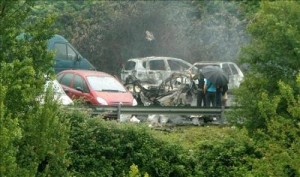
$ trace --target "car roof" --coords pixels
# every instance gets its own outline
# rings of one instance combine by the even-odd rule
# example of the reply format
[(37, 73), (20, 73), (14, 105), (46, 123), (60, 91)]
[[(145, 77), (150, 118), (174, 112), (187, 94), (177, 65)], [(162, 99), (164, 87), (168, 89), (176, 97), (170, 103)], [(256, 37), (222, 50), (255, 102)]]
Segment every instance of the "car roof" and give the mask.
[(54, 48), (55, 43), (69, 43), (63, 36), (56, 34), (53, 36), (48, 41), (48, 50), (50, 50)]
[(229, 63), (233, 64), (235, 62), (227, 61), (201, 61), (199, 62), (195, 62), (194, 65), (199, 64), (199, 65), (204, 64), (221, 64), (228, 63), (229, 65)]
[(113, 76), (109, 74), (104, 72), (91, 70), (63, 70), (65, 71), (60, 71), (62, 72), (58, 73), (58, 75), (62, 73), (71, 73), (80, 75), (85, 77), (90, 76), (106, 76), (111, 77)]
[(148, 57), (136, 58), (132, 58), (127, 61), (134, 60), (145, 60), (160, 59), (170, 59), (179, 60), (183, 60), (183, 59), (171, 57), (156, 56), (152, 56)]

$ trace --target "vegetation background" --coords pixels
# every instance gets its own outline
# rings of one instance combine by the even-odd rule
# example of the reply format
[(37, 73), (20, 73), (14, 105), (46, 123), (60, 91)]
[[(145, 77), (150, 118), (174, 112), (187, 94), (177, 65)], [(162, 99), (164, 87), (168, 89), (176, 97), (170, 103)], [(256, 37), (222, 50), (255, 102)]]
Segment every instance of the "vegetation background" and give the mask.
[[(186, 60), (192, 63), (198, 61), (206, 60), (237, 61), (238, 55), (241, 48), (249, 39), (248, 35), (245, 31), (247, 21), (245, 14), (248, 9), (247, 3), (232, 1), (82, 1), (38, 1), (34, 9), (33, 19), (50, 14), (55, 15), (57, 19), (54, 25), (60, 34), (64, 36), (87, 58), (100, 70), (119, 75), (123, 64), (130, 58), (152, 56), (165, 56), (181, 58)], [(252, 8), (259, 4), (257, 2), (251, 2), (249, 6)], [(154, 35), (151, 39), (147, 33)]]
[[(300, 58), (300, 3), (296, 1), (111, 1), (78, 1), (0, 1), (0, 161), (0, 176), (177, 176), (300, 176), (300, 104), (300, 78), (299, 74)], [(51, 78), (55, 77), (50, 69), (53, 65), (53, 54), (46, 51), (46, 40), (56, 33), (63, 35), (86, 57), (100, 70), (118, 75), (123, 64), (128, 58), (155, 55), (161, 55), (181, 58), (191, 62), (202, 60), (214, 60), (235, 61), (247, 66), (245, 81), (235, 93), (239, 106), (227, 116), (230, 125), (223, 127), (205, 127), (177, 128), (171, 133), (154, 131), (145, 125), (125, 124), (104, 121), (98, 117), (91, 118), (87, 113), (75, 111), (69, 112), (52, 101), (53, 95), (50, 89), (47, 93), (45, 104), (42, 105), (35, 99), (44, 92), (45, 75)], [(34, 36), (28, 40), (17, 40), (16, 38), (22, 31)]]

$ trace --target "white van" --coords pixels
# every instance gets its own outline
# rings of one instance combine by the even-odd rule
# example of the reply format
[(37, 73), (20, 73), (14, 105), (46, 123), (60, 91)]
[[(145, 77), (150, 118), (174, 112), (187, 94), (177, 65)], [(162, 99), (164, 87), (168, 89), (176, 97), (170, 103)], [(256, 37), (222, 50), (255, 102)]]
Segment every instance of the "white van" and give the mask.
[(232, 62), (224, 62), (206, 61), (197, 62), (192, 65), (196, 66), (199, 70), (200, 69), (206, 66), (217, 66), (223, 69), (223, 71), (227, 74), (229, 79), (228, 88), (229, 90), (239, 87), (244, 77), (244, 75), (243, 73), (237, 65), (236, 63)]

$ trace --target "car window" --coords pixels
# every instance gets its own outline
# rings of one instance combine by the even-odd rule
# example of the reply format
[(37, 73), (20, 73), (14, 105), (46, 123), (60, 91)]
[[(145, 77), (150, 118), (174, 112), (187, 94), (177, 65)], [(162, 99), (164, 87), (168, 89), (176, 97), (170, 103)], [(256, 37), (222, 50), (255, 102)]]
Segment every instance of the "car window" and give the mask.
[(146, 61), (143, 61), (142, 65), (145, 69), (146, 67)]
[(230, 68), (231, 68), (232, 74), (236, 75), (239, 74), (237, 69), (236, 68), (233, 64), (229, 64)]
[(149, 63), (149, 69), (152, 70), (166, 70), (165, 67), (165, 65), (164, 60), (150, 60)]
[(76, 53), (73, 48), (71, 48), (68, 44), (67, 47), (67, 55), (69, 60), (74, 60), (76, 57)]
[(213, 66), (220, 67), (220, 65), (216, 64), (197, 64), (195, 65), (198, 69), (202, 69), (204, 67), (209, 66)]
[(125, 65), (125, 70), (134, 70), (136, 65), (136, 62), (132, 61), (127, 61)]
[(67, 45), (65, 44), (59, 43), (55, 43), (54, 47), (55, 53), (55, 58), (62, 58), (67, 59)]
[(60, 81), (64, 75), (65, 74), (61, 74), (57, 76), (57, 79), (60, 83)]
[(59, 81), (60, 83), (66, 86), (70, 87), (70, 84), (73, 77), (73, 74), (69, 73), (67, 73), (63, 75)]
[(91, 88), (96, 91), (103, 91), (120, 92), (126, 92), (126, 90), (123, 85), (114, 78), (112, 77), (104, 77), (94, 76), (90, 76), (86, 78)]
[(84, 92), (86, 93), (89, 92), (89, 91), (84, 80), (81, 76), (76, 75), (74, 76), (73, 87), (74, 89), (79, 88), (81, 88), (83, 91)]
[(223, 70), (226, 74), (231, 75), (231, 72), (228, 64), (223, 64), (222, 67)]
[(199, 69), (203, 69), (202, 68), (208, 65), (202, 65), (196, 64), (198, 65), (194, 65)]
[(189, 69), (190, 67), (189, 65), (181, 61), (173, 60), (168, 60), (168, 62), (169, 66), (172, 71), (183, 71)]

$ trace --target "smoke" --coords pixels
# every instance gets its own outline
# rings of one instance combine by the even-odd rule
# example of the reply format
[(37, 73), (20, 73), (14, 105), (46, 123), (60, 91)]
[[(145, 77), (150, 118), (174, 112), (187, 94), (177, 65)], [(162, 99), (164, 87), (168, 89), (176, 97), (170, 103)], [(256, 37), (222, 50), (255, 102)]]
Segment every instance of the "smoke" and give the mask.
[[(239, 55), (240, 50), (243, 45), (247, 43), (247, 36), (245, 32), (245, 22), (239, 19), (238, 6), (235, 2), (213, 1), (204, 1), (198, 6), (196, 6), (189, 1), (170, 1), (166, 2), (162, 1), (155, 2), (151, 1), (144, 5), (150, 7), (150, 20), (160, 19), (157, 24), (150, 22), (153, 26), (148, 28), (156, 34), (155, 38), (156, 40), (155, 45), (153, 45), (152, 55), (161, 55), (181, 58), (191, 62), (202, 61), (207, 61), (211, 60), (216, 61), (236, 61)], [(154, 40), (153, 33), (147, 30), (146, 33), (146, 40), (150, 41)]]

